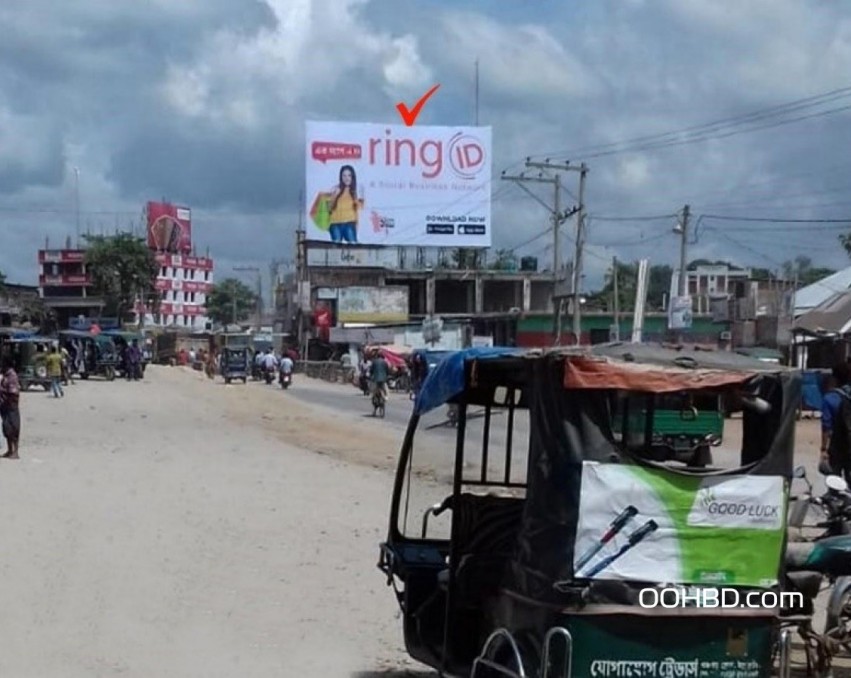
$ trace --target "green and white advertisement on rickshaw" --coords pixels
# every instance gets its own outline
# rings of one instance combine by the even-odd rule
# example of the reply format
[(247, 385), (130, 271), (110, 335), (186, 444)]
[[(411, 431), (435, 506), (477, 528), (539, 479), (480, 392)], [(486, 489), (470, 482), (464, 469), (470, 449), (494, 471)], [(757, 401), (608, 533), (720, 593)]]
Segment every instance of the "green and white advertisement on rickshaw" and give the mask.
[(582, 472), (578, 526), (574, 550), (574, 573), (577, 578), (613, 579), (665, 583), (767, 587), (776, 585), (783, 545), (786, 501), (783, 477), (752, 475), (701, 477), (631, 465), (584, 462)]

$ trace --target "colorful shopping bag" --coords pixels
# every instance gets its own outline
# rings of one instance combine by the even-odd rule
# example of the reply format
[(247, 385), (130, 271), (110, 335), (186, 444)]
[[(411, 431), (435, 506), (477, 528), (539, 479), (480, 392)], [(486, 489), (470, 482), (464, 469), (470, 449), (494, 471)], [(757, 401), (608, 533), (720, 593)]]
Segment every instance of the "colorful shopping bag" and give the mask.
[(330, 227), (331, 210), (330, 209), (330, 195), (327, 193), (318, 193), (311, 208), (310, 216), (316, 226), (323, 231), (327, 231)]

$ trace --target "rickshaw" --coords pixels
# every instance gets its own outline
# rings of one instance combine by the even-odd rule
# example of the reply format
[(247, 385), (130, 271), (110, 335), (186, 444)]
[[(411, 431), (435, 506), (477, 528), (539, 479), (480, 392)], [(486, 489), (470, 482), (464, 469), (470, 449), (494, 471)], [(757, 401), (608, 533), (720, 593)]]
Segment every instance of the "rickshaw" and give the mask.
[(116, 368), (117, 375), (123, 377), (125, 369), (125, 364), (122, 358), (124, 350), (131, 345), (133, 340), (136, 340), (142, 357), (140, 365), (141, 372), (141, 376), (144, 376), (145, 370), (152, 357), (152, 352), (143, 334), (139, 332), (124, 331), (115, 329), (101, 331), (101, 335), (112, 339), (115, 345), (118, 361)]
[(47, 375), (46, 358), (55, 340), (54, 338), (35, 335), (14, 337), (4, 342), (3, 356), (12, 358), (14, 368), (19, 378), (21, 389), (26, 390), (33, 386), (42, 386), (46, 391), (51, 389), (51, 378)]
[[(120, 360), (117, 348), (112, 338), (103, 334), (92, 334), (88, 332), (77, 330), (63, 330), (58, 333), (61, 345), (67, 348), (72, 357), (71, 373), (79, 375), (81, 379), (87, 379), (92, 375), (103, 376), (106, 380), (111, 381), (115, 379), (117, 369), (120, 365)], [(82, 351), (82, 356), (78, 355), (77, 351)]]
[[(787, 500), (792, 477), (795, 416), (800, 397), (800, 375), (795, 371), (725, 352), (680, 350), (650, 345), (617, 343), (547, 351), (528, 351), (512, 348), (471, 348), (449, 355), (430, 372), (417, 398), (398, 461), (386, 541), (380, 545), (379, 565), (401, 608), (406, 649), (411, 657), (449, 676), (570, 677), (627, 676), (768, 677), (777, 656), (782, 676), (790, 669), (791, 631), (779, 623), (779, 607), (737, 608), (693, 604), (695, 600), (710, 600), (719, 586), (745, 594), (779, 592), (783, 576)], [(743, 411), (742, 448), (727, 451), (728, 465), (690, 466), (674, 459), (659, 460), (653, 451), (653, 409), (659, 395), (722, 392)], [(459, 408), (455, 452), (442, 451), (431, 439), (415, 445), (421, 418), (449, 402)], [(644, 400), (645, 434), (641, 441), (612, 431), (618, 398), (625, 393)], [(442, 476), (441, 462), (451, 467), (451, 486), (421, 480)], [(682, 604), (657, 604), (667, 586)], [(484, 407), (482, 422), (470, 421), (469, 407)], [(502, 428), (493, 419), (501, 411)]]
[(251, 370), (250, 363), (249, 349), (246, 347), (226, 347), (222, 349), (221, 358), (221, 372), (226, 384), (238, 379), (246, 383)]

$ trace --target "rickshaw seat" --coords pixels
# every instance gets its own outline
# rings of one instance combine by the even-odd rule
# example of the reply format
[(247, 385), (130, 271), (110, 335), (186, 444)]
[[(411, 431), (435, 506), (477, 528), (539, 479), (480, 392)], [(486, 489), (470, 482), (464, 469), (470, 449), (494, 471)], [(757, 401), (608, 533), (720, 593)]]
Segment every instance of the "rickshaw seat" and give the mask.
[[(506, 566), (514, 552), (525, 500), (521, 498), (465, 493), (447, 502), (453, 511), (453, 523), (455, 554), (457, 559), (456, 580), (461, 596), (472, 603), (491, 592), (497, 592)], [(449, 573), (446, 569), (438, 575), (438, 581), (442, 587), (448, 585)]]

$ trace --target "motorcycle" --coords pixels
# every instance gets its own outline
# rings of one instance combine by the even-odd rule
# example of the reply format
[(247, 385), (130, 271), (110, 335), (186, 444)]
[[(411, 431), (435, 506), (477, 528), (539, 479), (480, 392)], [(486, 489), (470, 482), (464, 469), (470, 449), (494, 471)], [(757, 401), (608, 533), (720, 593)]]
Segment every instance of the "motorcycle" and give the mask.
[(271, 385), (275, 377), (275, 372), (274, 368), (268, 368), (264, 367), (264, 379), (266, 384)]
[(279, 375), (279, 382), (283, 390), (284, 389), (288, 389), (291, 384), (292, 377), (291, 373), (287, 372), (281, 371)]
[[(798, 529), (801, 534), (806, 528), (816, 528), (822, 531), (813, 538), (787, 541), (785, 557), (786, 571), (786, 590), (799, 593), (800, 604), (780, 611), (781, 626), (794, 627), (805, 643), (808, 673), (814, 669), (820, 675), (829, 670), (832, 657), (840, 652), (851, 652), (851, 559), (847, 556), (851, 548), (851, 493), (845, 480), (837, 475), (826, 476), (827, 493), (817, 497), (802, 465), (794, 469), (794, 477), (805, 482), (808, 489), (799, 496), (791, 498), (788, 521), (788, 527)], [(817, 595), (826, 589), (831, 589), (823, 633), (816, 632), (812, 623)], [(812, 525), (804, 524), (813, 507), (824, 515), (824, 519)]]

